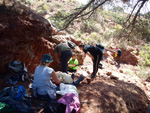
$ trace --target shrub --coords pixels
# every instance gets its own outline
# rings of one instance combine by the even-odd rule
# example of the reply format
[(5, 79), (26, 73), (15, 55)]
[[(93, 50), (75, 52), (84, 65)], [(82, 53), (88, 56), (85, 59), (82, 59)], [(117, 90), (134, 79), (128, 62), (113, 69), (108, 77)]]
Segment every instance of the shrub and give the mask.
[(57, 29), (63, 28), (64, 24), (65, 24), (64, 21), (60, 20), (64, 17), (66, 16), (64, 15), (66, 15), (64, 11), (57, 11), (57, 13), (56, 13), (52, 16), (51, 20), (54, 20), (52, 21), (54, 25)]
[(128, 74), (133, 76), (134, 75), (136, 74), (130, 69), (124, 69), (124, 72)]
[(149, 66), (150, 68), (150, 45), (146, 45), (143, 47), (142, 48), (140, 52), (140, 56), (142, 57), (143, 61), (141, 61), (144, 66)]

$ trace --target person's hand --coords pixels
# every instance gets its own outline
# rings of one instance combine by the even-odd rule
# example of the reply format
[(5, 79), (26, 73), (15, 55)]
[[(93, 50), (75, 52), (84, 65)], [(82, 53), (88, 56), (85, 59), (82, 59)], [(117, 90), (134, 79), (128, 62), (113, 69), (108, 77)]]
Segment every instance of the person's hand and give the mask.
[(94, 61), (94, 57), (92, 55), (91, 57), (92, 61)]
[(59, 65), (60, 63), (59, 59), (56, 59), (56, 61)]

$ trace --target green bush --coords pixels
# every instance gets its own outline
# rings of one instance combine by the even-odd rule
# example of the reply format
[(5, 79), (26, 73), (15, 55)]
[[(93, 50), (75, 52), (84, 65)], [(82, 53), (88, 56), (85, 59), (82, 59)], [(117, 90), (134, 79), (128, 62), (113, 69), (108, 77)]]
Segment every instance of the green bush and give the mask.
[(150, 68), (150, 45), (145, 45), (145, 46), (141, 48), (140, 55), (142, 58), (143, 59), (142, 64), (145, 66), (149, 66)]
[(137, 76), (145, 80), (150, 76), (149, 72), (148, 74), (149, 70), (149, 67), (142, 66), (138, 66), (134, 68), (137, 70)]
[(95, 26), (96, 23), (95, 22), (93, 19), (90, 19), (82, 21), (81, 27), (81, 31), (84, 32), (90, 33), (95, 32), (99, 32), (99, 30), (98, 26)]
[(57, 29), (63, 28), (65, 23), (64, 22), (62, 19), (64, 16), (65, 18), (65, 14), (66, 15), (64, 11), (57, 11), (57, 13), (56, 13), (51, 17), (52, 23)]
[(130, 69), (124, 69), (124, 72), (133, 76), (136, 74)]
[(112, 35), (112, 33), (108, 30), (107, 30), (104, 35), (104, 39), (108, 41), (111, 39)]

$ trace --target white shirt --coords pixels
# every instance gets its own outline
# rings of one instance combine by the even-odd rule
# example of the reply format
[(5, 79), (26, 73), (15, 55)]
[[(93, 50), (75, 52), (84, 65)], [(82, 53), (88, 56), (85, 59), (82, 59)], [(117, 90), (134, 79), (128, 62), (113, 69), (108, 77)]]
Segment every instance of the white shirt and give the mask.
[(57, 87), (56, 85), (52, 83), (50, 79), (51, 79), (51, 74), (54, 70), (51, 68), (46, 66), (40, 65), (41, 66), (37, 66), (35, 70), (34, 76), (34, 80), (33, 85), (32, 84), (34, 94), (37, 93), (41, 95), (46, 95), (47, 93), (50, 97), (51, 98), (56, 98), (56, 87)]

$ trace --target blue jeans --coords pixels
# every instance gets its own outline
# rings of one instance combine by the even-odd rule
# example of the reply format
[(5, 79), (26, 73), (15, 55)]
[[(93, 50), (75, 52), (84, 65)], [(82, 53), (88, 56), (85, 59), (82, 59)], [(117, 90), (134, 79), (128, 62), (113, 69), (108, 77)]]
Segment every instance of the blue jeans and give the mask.
[(61, 60), (60, 58), (62, 72), (68, 73), (67, 72), (68, 66), (68, 62), (69, 60), (72, 56), (72, 51), (70, 50), (66, 51), (65, 51), (61, 53)]

